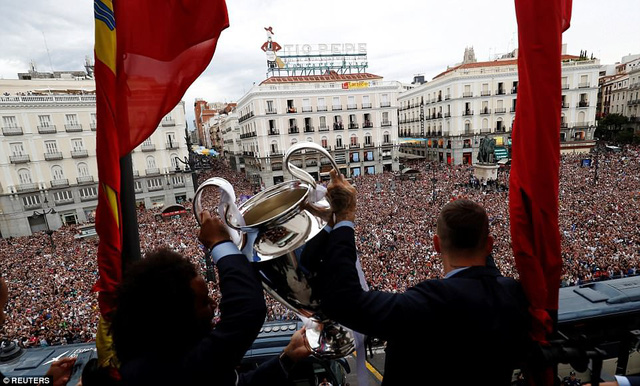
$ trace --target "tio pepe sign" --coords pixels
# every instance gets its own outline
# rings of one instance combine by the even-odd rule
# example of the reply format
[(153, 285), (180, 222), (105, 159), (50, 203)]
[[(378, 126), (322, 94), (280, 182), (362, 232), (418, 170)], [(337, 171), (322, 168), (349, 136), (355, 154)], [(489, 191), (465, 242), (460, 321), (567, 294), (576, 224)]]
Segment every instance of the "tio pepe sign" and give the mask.
[(334, 55), (367, 54), (366, 43), (332, 43), (330, 44), (319, 44), (315, 45), (307, 44), (284, 44), (283, 56), (296, 55), (311, 55), (316, 54), (329, 56)]

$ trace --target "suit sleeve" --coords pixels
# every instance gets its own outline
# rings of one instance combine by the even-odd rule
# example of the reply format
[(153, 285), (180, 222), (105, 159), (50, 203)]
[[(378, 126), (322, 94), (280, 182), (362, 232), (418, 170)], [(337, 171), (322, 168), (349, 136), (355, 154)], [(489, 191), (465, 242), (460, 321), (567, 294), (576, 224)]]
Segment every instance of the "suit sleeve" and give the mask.
[(208, 379), (227, 379), (234, 378), (235, 384), (235, 367), (240, 364), (242, 357), (251, 345), (258, 333), (266, 317), (266, 309), (262, 287), (256, 273), (244, 255), (240, 254), (225, 256), (217, 264), (219, 270), (220, 286), (222, 297), (220, 304), (221, 317), (220, 321), (208, 336), (201, 340), (185, 359), (184, 363), (187, 370), (197, 373), (198, 377), (212, 377)]
[(279, 385), (288, 385), (287, 375), (281, 365), (277, 357), (275, 357), (263, 363), (256, 369), (239, 375), (237, 385), (241, 386)]
[(348, 327), (365, 334), (388, 338), (406, 332), (406, 321), (417, 315), (430, 312), (430, 303), (438, 300), (434, 294), (426, 293), (421, 289), (415, 287), (402, 294), (394, 294), (376, 291), (365, 291), (361, 288), (356, 267), (356, 252), (353, 229), (349, 227), (341, 227), (332, 231), (330, 235), (327, 254), (322, 269), (322, 273), (319, 287), (322, 300), (323, 310), (328, 317)]

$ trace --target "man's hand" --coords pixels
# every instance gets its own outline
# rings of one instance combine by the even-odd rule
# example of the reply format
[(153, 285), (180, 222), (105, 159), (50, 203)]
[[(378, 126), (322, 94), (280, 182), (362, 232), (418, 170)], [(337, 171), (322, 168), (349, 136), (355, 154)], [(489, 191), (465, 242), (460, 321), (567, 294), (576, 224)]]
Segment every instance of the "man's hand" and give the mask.
[(225, 227), (217, 217), (212, 217), (209, 212), (205, 210), (202, 212), (201, 223), (201, 227), (198, 238), (205, 247), (209, 249), (215, 245), (223, 241), (230, 240), (230, 237)]
[(327, 195), (333, 211), (335, 215), (335, 222), (337, 223), (341, 221), (355, 221), (356, 205), (356, 189), (346, 180), (344, 176), (334, 170), (330, 171), (331, 181), (328, 187), (328, 191)]
[(312, 353), (307, 342), (305, 333), (306, 329), (304, 327), (294, 333), (290, 341), (290, 342), (284, 350), (283, 355), (288, 356), (293, 362), (297, 362), (307, 357)]
[(49, 369), (45, 375), (53, 377), (53, 386), (61, 386), (66, 385), (69, 380), (74, 365), (76, 361), (76, 358), (66, 357), (52, 363)]

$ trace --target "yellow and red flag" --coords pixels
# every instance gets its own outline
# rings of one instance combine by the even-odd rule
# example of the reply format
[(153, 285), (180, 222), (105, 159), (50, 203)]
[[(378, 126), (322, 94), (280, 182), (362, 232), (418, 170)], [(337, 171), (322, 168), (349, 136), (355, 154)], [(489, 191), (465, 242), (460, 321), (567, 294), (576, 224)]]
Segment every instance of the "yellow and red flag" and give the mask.
[(162, 118), (176, 106), (189, 86), (204, 70), (211, 60), (221, 31), (229, 26), (225, 0), (94, 0), (95, 30), (95, 65), (97, 125), (97, 151), (99, 190), (96, 226), (100, 239), (98, 251), (99, 278), (94, 288), (99, 294), (100, 313), (108, 320), (114, 305), (116, 287), (122, 278), (122, 223), (120, 197), (120, 158), (126, 155), (153, 133)]

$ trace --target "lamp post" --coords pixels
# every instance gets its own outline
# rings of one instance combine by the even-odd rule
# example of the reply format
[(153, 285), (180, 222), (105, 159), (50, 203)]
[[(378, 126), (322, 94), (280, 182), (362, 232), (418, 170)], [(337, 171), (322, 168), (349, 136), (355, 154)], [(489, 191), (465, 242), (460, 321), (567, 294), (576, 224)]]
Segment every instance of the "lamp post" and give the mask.
[(432, 179), (431, 177), (432, 187), (432, 203), (436, 202), (435, 201), (436, 193), (435, 189), (437, 181), (437, 178), (433, 177)]
[(600, 139), (596, 138), (595, 139), (596, 142), (595, 147), (595, 167), (594, 180), (594, 184), (597, 185), (598, 181), (598, 173), (599, 149), (598, 144), (599, 144), (598, 140)]
[(44, 218), (46, 229), (45, 233), (49, 236), (51, 245), (51, 248), (54, 249), (55, 248), (52, 236), (53, 232), (50, 228), (47, 217), (48, 214), (54, 214), (56, 213), (55, 208), (49, 208), (48, 201), (47, 197), (45, 197), (43, 203), (43, 207), (42, 211), (34, 211), (34, 216), (44, 216)]

